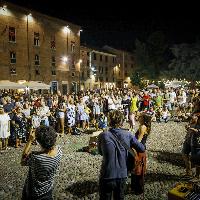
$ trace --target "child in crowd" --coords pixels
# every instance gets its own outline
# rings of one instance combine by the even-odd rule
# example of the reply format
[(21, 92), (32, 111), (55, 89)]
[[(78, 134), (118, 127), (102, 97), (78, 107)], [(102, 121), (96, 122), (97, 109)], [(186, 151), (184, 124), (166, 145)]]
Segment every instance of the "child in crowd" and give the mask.
[(151, 115), (151, 121), (156, 122), (156, 113), (153, 107), (149, 107), (151, 108), (147, 111), (147, 114)]
[(167, 123), (169, 120), (171, 115), (167, 107), (165, 106), (162, 111), (161, 113), (161, 117), (160, 121)]
[(99, 118), (98, 121), (98, 128), (101, 129), (105, 130), (107, 127), (107, 117), (102, 113), (101, 113)]

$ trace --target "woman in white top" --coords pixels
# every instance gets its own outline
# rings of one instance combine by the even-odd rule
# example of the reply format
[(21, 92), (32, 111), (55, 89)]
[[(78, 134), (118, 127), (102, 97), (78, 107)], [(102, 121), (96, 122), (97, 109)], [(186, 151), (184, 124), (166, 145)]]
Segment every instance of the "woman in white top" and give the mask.
[(8, 139), (10, 136), (10, 118), (8, 114), (3, 112), (5, 111), (4, 110), (2, 105), (0, 105), (0, 150), (2, 150), (3, 148), (3, 150), (7, 149), (8, 143)]

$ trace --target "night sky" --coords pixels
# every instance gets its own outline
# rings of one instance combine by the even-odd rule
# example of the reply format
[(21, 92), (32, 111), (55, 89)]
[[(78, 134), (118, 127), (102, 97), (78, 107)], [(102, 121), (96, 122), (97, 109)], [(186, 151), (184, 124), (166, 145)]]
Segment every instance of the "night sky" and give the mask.
[(194, 3), (180, 1), (175, 4), (173, 1), (163, 1), (152, 3), (146, 3), (149, 1), (133, 1), (129, 0), (111, 1), (99, 1), (95, 0), (91, 1), (87, 0), (82, 1), (80, 0), (68, 1), (64, 0), (60, 1), (58, 0), (54, 1), (46, 0), (8, 0), (8, 2), (14, 3), (56, 17), (69, 21), (82, 26), (83, 31), (81, 34), (81, 41), (86, 44), (99, 46), (100, 47), (107, 44), (118, 48), (132, 50), (134, 47), (134, 42), (136, 38), (144, 39), (147, 38), (150, 33), (159, 30), (163, 31), (167, 38), (170, 44), (179, 43), (191, 43), (196, 41), (200, 36), (200, 20), (198, 8), (199, 6)]

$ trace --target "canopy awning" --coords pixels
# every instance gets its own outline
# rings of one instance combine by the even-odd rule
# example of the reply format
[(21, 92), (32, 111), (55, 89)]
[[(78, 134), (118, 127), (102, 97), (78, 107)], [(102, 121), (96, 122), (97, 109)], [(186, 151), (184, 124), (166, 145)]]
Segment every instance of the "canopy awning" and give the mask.
[(1, 80), (0, 83), (0, 89), (24, 89), (27, 87), (23, 85), (15, 82), (12, 82), (8, 80)]
[(48, 89), (46, 90), (50, 89), (50, 85), (48, 85), (42, 82), (34, 81), (29, 81), (31, 82), (27, 82), (22, 85), (24, 85), (30, 89), (36, 90), (43, 89)]
[(150, 89), (151, 87), (153, 89), (154, 88), (158, 89), (159, 87), (157, 85), (153, 84), (149, 85), (146, 87)]

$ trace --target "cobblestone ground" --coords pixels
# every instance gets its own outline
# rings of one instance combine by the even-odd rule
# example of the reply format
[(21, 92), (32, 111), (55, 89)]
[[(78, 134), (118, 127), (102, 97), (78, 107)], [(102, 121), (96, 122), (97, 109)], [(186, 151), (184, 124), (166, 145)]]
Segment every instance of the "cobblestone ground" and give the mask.
[[(152, 131), (147, 143), (148, 155), (148, 171), (146, 176), (145, 189), (145, 200), (166, 200), (168, 190), (181, 179), (181, 175), (184, 171), (184, 166), (180, 154), (185, 134), (185, 123), (168, 122), (160, 124), (156, 123), (152, 123)], [(84, 134), (80, 136), (66, 136), (58, 141), (62, 147), (63, 151), (63, 156), (59, 172), (56, 177), (54, 195), (56, 200), (98, 200), (98, 177), (102, 158), (98, 155), (95, 156), (84, 152), (80, 152), (81, 148), (88, 145), (90, 135)], [(11, 149), (1, 153), (0, 156), (0, 200), (17, 200), (21, 198), (21, 192), (27, 173), (27, 167), (21, 167), (19, 163), (22, 149), (17, 149), (11, 148)], [(126, 200), (137, 200), (141, 199), (141, 196), (135, 196), (130, 194), (126, 194)], [(32, 148), (38, 148), (36, 145)]]

